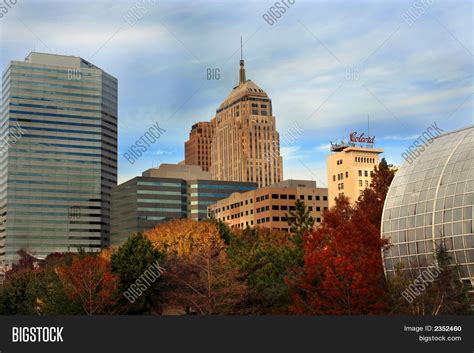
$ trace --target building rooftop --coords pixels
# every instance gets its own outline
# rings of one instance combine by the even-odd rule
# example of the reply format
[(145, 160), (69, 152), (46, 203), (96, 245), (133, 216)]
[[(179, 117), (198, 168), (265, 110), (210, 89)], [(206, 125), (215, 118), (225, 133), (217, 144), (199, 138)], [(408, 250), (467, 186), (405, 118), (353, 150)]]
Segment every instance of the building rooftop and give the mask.
[(163, 163), (158, 167), (149, 169), (143, 172), (141, 176), (146, 177), (171, 178), (179, 179), (190, 180), (202, 179), (200, 180), (211, 180), (212, 178), (210, 172), (206, 172), (202, 170), (201, 166), (194, 165), (172, 164), (167, 164)]

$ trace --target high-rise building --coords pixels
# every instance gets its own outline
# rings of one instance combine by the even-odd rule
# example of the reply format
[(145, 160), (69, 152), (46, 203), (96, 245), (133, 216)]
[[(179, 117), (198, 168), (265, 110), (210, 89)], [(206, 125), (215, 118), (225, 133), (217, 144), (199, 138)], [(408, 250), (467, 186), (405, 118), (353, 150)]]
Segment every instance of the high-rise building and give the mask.
[(158, 168), (153, 168), (143, 172), (141, 177), (134, 178), (114, 188), (112, 195), (111, 244), (120, 245), (131, 235), (153, 228), (157, 224), (171, 219), (182, 218), (188, 218), (196, 220), (201, 220), (207, 218), (207, 207), (219, 200), (227, 197), (232, 194), (256, 189), (257, 185), (253, 183), (219, 181), (211, 180), (210, 172), (205, 172), (198, 166), (163, 164)]
[[(342, 142), (339, 144), (331, 144), (331, 153), (327, 158), (327, 169), (328, 187), (329, 207), (335, 206), (335, 198), (341, 195), (348, 197), (351, 203), (355, 203), (364, 189), (370, 186), (374, 169), (379, 163), (379, 155), (384, 150), (366, 146), (358, 146), (353, 142), (346, 143)], [(356, 139), (353, 133), (351, 139)]]
[(32, 52), (22, 61), (11, 61), (2, 76), (1, 150), (0, 155), (1, 172), (0, 201), (0, 257), (7, 265), (16, 260), (18, 250), (24, 249), (37, 258), (45, 258), (49, 253), (75, 251), (80, 248), (90, 251), (98, 251), (109, 243), (110, 219), (110, 195), (117, 178), (117, 79), (80, 57), (47, 54)]
[(384, 253), (385, 271), (389, 277), (395, 276), (399, 266), (416, 271), (436, 265), (436, 252), (442, 245), (446, 249), (461, 280), (470, 287), (474, 284), (474, 135), (474, 125), (459, 130), (447, 133), (433, 139), (417, 151), (417, 157), (409, 160), (402, 165), (393, 179), (385, 201), (382, 219), (381, 235), (392, 244)]
[(214, 132), (214, 125), (210, 122), (198, 122), (192, 126), (188, 141), (185, 142), (185, 165), (197, 165), (201, 167), (203, 171), (210, 171), (211, 165), (211, 145)]
[(250, 80), (246, 79), (244, 60), (240, 60), (240, 75), (239, 83), (231, 92), (216, 111), (216, 116), (211, 121), (215, 126), (215, 131), (212, 146), (211, 172), (214, 179), (218, 180), (256, 182), (260, 188), (282, 181), (282, 158), (280, 154), (280, 148), (279, 135), (276, 129), (276, 123), (272, 108), (272, 103), (266, 92)]
[(308, 208), (311, 216), (315, 219), (315, 227), (322, 221), (322, 212), (328, 208), (327, 188), (316, 188), (316, 181), (300, 180), (285, 180), (285, 181), (255, 190), (242, 193), (236, 193), (209, 206), (209, 214), (217, 219), (227, 223), (232, 228), (237, 228), (242, 229), (256, 226), (289, 232), (289, 226), (285, 215), (295, 210), (295, 203), (297, 199), (302, 200)]

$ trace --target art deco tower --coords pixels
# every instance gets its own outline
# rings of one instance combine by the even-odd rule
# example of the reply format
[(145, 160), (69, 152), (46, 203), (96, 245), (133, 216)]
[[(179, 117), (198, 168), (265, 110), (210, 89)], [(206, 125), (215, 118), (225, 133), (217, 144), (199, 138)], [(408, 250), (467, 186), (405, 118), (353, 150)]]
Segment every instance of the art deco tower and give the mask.
[(241, 57), (239, 84), (232, 91), (216, 111), (216, 116), (212, 119), (215, 129), (211, 150), (212, 162), (211, 171), (213, 178), (219, 180), (253, 182), (257, 183), (260, 188), (282, 181), (282, 158), (280, 154), (279, 134), (276, 130), (275, 118), (272, 114), (272, 103), (266, 92), (250, 80), (246, 80), (244, 61)]

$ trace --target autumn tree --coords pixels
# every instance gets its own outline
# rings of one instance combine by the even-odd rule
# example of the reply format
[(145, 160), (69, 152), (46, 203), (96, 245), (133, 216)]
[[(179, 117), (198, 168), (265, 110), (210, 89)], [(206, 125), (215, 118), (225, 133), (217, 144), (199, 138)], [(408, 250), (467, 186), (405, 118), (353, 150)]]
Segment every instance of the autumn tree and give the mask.
[(144, 233), (149, 238), (156, 250), (165, 255), (165, 264), (166, 272), (162, 275), (165, 282), (163, 293), (169, 304), (181, 307), (188, 314), (194, 313), (199, 315), (228, 314), (235, 313), (243, 299), (246, 291), (246, 286), (241, 280), (241, 275), (238, 270), (230, 265), (225, 250), (225, 245), (215, 224), (211, 221), (202, 221), (198, 222), (188, 219), (182, 219), (160, 224), (153, 229)]
[(39, 267), (35, 271), (29, 283), (27, 291), (28, 296), (33, 303), (33, 313), (40, 315), (76, 315), (85, 314), (82, 306), (79, 300), (72, 300), (67, 296), (63, 285), (59, 277), (57, 269), (59, 266), (70, 265), (75, 255), (70, 253), (52, 253), (46, 257)]
[(57, 267), (58, 275), (67, 296), (71, 300), (78, 300), (81, 304), (86, 314), (88, 315), (109, 313), (117, 301), (119, 284), (118, 277), (113, 274), (109, 263), (101, 257), (92, 255), (79, 255), (72, 258), (71, 264), (65, 264)]
[[(119, 289), (120, 293), (124, 292), (140, 278), (152, 265), (163, 261), (163, 255), (154, 248), (150, 240), (140, 233), (130, 237), (126, 242), (110, 255), (110, 260), (113, 273), (119, 277), (120, 282)], [(132, 314), (151, 313), (159, 301), (158, 292), (159, 281), (155, 281), (145, 290), (146, 291), (131, 304), (123, 295), (118, 301), (123, 313)]]
[(237, 230), (231, 235), (229, 247), (227, 251), (230, 261), (238, 267), (243, 274), (249, 289), (247, 304), (252, 313), (269, 314), (286, 314), (290, 303), (290, 297), (288, 288), (285, 282), (285, 277), (290, 276), (298, 261), (295, 255), (295, 245), (289, 237), (287, 233), (279, 232), (264, 228)]
[(343, 195), (336, 199), (336, 205), (323, 213), (323, 221), (318, 229), (305, 235), (303, 239), (304, 265), (295, 279), (288, 278), (288, 283), (291, 289), (293, 303), (290, 309), (296, 313), (319, 314), (378, 314), (387, 311), (388, 292), (384, 276), (381, 252), (387, 245), (380, 235), (380, 223), (384, 202), (394, 174), (384, 159), (373, 172), (371, 187), (364, 191), (354, 206), (350, 205), (349, 200)]
[(363, 190), (363, 191), (357, 202), (357, 210), (363, 213), (368, 217), (370, 222), (377, 228), (380, 228), (383, 209), (385, 200), (391, 183), (394, 177), (395, 172), (389, 166), (384, 158), (383, 158), (377, 167), (376, 166), (372, 174), (372, 179), (370, 187)]

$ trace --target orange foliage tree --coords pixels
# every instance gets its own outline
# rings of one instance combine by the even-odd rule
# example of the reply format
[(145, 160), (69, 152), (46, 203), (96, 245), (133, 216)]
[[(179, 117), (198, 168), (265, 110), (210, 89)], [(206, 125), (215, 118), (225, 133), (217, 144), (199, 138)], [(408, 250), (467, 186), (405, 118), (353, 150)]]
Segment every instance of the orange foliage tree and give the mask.
[(380, 238), (380, 220), (384, 201), (394, 174), (383, 159), (374, 173), (371, 188), (364, 191), (355, 206), (351, 206), (348, 199), (342, 195), (336, 201), (336, 206), (325, 212), (323, 221), (318, 229), (304, 236), (304, 265), (295, 279), (287, 279), (290, 288), (293, 303), (290, 308), (293, 312), (301, 314), (327, 314), (331, 315), (346, 314), (381, 314), (387, 311), (388, 293), (384, 276), (381, 252), (388, 244)]
[(163, 292), (168, 304), (175, 305), (182, 307), (186, 313), (194, 313), (202, 315), (223, 314), (230, 314), (236, 312), (246, 292), (246, 287), (238, 270), (230, 266), (226, 256), (225, 245), (220, 236), (217, 226), (212, 221), (202, 221), (198, 222), (187, 219), (180, 219), (157, 225), (154, 229), (144, 232), (157, 250), (164, 254), (166, 259), (164, 266), (166, 270), (163, 276), (166, 284)]
[(118, 279), (111, 271), (110, 264), (101, 257), (90, 255), (83, 255), (81, 256), (74, 256), (70, 265), (65, 264), (58, 267), (57, 272), (66, 294), (72, 300), (77, 300), (81, 302), (86, 315), (101, 314), (107, 313), (116, 304), (118, 296), (117, 290), (118, 288)]

